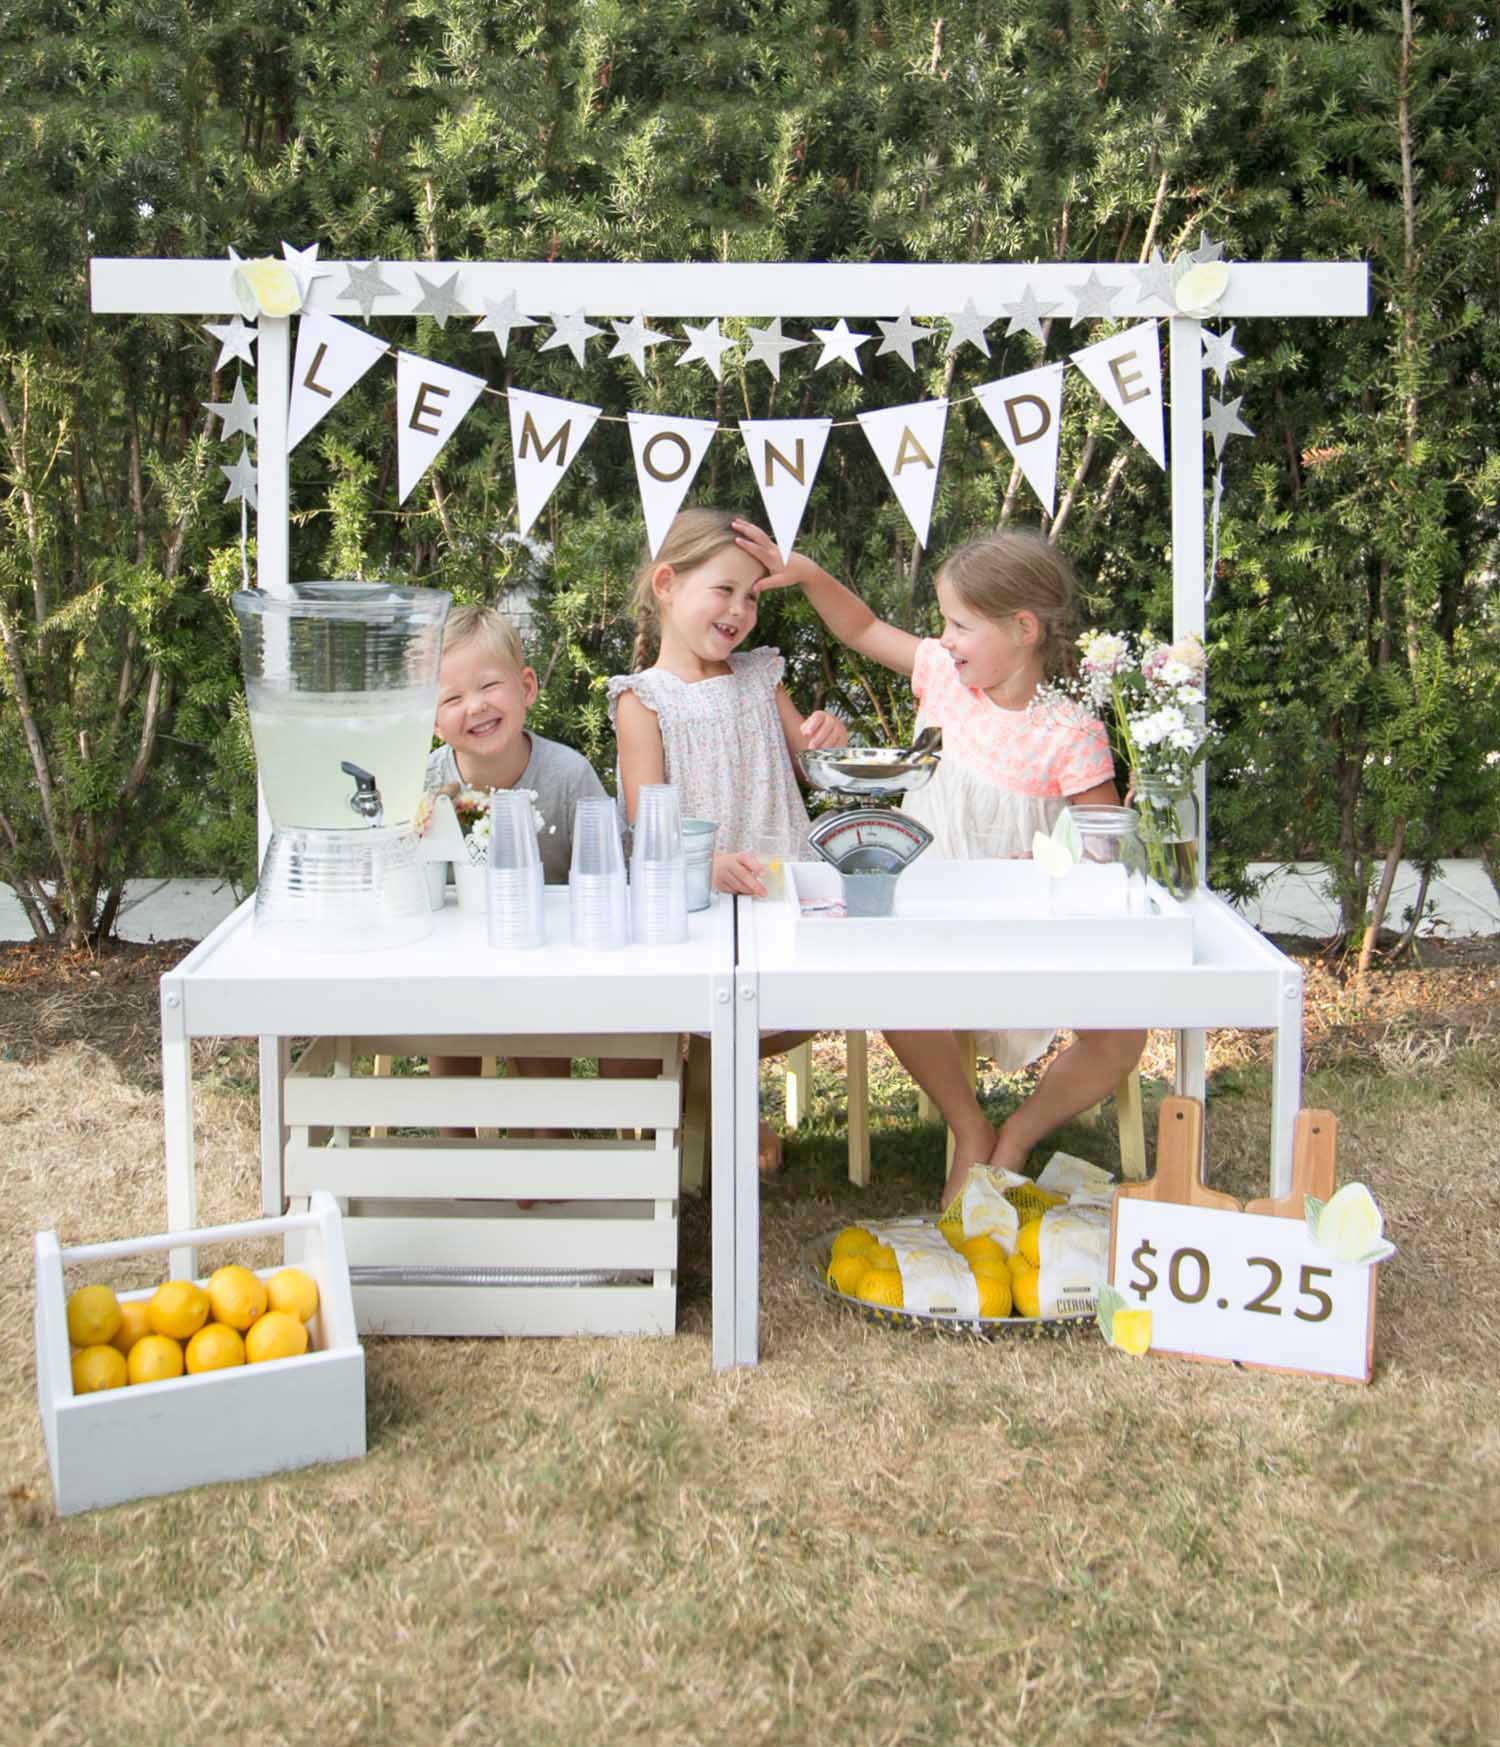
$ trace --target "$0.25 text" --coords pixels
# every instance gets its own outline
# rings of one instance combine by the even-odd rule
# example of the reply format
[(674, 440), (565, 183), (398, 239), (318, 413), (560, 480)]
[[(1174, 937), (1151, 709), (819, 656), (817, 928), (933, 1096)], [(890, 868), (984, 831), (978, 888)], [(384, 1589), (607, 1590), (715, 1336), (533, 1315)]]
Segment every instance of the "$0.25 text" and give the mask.
[[(1173, 1298), (1184, 1304), (1197, 1304), (1209, 1297), (1212, 1270), (1205, 1252), (1187, 1245), (1174, 1250), (1165, 1264), (1166, 1285)], [(1327, 1320), (1333, 1314), (1333, 1298), (1316, 1283), (1333, 1277), (1333, 1269), (1303, 1264), (1290, 1313), (1301, 1321), (1315, 1323)], [(1264, 1271), (1266, 1278), (1262, 1289), (1242, 1306), (1244, 1310), (1270, 1316), (1282, 1316), (1288, 1307), (1276, 1300), (1285, 1282), (1282, 1265), (1270, 1257), (1245, 1257), (1247, 1267)], [(1131, 1277), (1124, 1288), (1144, 1303), (1161, 1283), (1161, 1275), (1152, 1260), (1160, 1260), (1155, 1246), (1143, 1239), (1130, 1255)], [(1229, 1301), (1221, 1297), (1215, 1301), (1219, 1309), (1230, 1309)]]

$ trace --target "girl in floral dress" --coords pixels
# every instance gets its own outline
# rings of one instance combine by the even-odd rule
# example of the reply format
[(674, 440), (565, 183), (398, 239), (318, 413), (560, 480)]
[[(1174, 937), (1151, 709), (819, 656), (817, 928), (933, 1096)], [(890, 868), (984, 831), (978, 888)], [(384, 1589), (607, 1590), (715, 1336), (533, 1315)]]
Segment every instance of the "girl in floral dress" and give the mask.
[[(1064, 556), (1037, 534), (1003, 531), (951, 553), (935, 579), (944, 625), (941, 638), (921, 638), (877, 618), (857, 596), (803, 555), (793, 551), (785, 561), (769, 537), (749, 523), (735, 523), (741, 551), (767, 571), (760, 588), (800, 585), (832, 633), (857, 652), (911, 678), (919, 708), (917, 727), (941, 726), (944, 756), (931, 783), (906, 797), (905, 810), (935, 833), (934, 854), (956, 860), (982, 854), (1029, 856), (1034, 831), (1049, 831), (1066, 804), (1117, 804), (1113, 766), (1103, 725), (1084, 709), (1044, 691), (1048, 679), (1069, 669), (1074, 578)], [(1067, 1120), (1099, 1101), (1140, 1058), (1144, 1032), (1084, 1030), (1052, 1062), (1027, 1100), (994, 1132), (980, 1110), (953, 1032), (886, 1033), (888, 1043), (941, 1109), (955, 1136), (953, 1164), (941, 1197), (944, 1208), (961, 1192), (972, 1163), (986, 1162), (1020, 1171), (1032, 1146)], [(1036, 1058), (1050, 1042), (1051, 1032), (981, 1034), (978, 1048), (1011, 1069)]]

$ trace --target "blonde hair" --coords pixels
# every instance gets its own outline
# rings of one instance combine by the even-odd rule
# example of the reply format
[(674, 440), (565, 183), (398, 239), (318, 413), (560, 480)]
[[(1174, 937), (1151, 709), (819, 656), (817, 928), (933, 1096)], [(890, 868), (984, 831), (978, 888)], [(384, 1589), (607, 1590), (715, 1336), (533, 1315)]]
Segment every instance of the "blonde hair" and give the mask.
[(511, 621), (496, 609), (482, 605), (465, 604), (451, 609), (445, 622), (442, 649), (444, 656), (474, 641), (480, 641), (494, 657), (519, 671), (526, 665), (520, 636)]
[(727, 548), (736, 548), (733, 518), (729, 513), (707, 508), (688, 508), (676, 515), (659, 550), (653, 555), (647, 547), (635, 574), (632, 596), (638, 627), (632, 658), (632, 671), (643, 671), (654, 656), (660, 641), (660, 608), (651, 583), (656, 569), (664, 564), (681, 573), (691, 572)]
[(1003, 621), (1024, 610), (1034, 615), (1042, 631), (1038, 652), (1048, 677), (1069, 677), (1076, 668), (1073, 621), (1078, 584), (1074, 569), (1064, 554), (1037, 532), (1006, 529), (960, 547), (946, 558), (938, 572), (970, 610), (986, 620)]

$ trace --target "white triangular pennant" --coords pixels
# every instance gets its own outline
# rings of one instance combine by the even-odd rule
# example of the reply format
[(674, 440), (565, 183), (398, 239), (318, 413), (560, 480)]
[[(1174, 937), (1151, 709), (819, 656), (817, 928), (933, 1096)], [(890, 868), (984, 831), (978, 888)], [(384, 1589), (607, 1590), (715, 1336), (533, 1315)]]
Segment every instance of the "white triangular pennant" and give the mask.
[(691, 486), (709, 444), (718, 428), (716, 421), (678, 418), (629, 412), (627, 418), (651, 556), (655, 557), (681, 504)]
[(832, 424), (831, 418), (790, 420), (740, 421), (741, 430), (774, 539), (784, 557), (791, 552)]
[(299, 320), (288, 415), (287, 450), (293, 449), (389, 349), (385, 341), (361, 329), (319, 312), (305, 311)]
[(1161, 468), (1166, 468), (1164, 417), (1158, 323), (1150, 320), (1071, 354), (1071, 360)]
[(486, 387), (484, 379), (402, 350), (397, 356), (398, 499), (403, 503)]
[(949, 402), (943, 398), (856, 415), (921, 546), (927, 544), (940, 464)]
[(1048, 515), (1054, 512), (1064, 366), (1060, 361), (974, 387), (974, 393)]
[(508, 393), (511, 442), (514, 462), (520, 532), (524, 538), (588, 437), (602, 410), (598, 407), (511, 388)]

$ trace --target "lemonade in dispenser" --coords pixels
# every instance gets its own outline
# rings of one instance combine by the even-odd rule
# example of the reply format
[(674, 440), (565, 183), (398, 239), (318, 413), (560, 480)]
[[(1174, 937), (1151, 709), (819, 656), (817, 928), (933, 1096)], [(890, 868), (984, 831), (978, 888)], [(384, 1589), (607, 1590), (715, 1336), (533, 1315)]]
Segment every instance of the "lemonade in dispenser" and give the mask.
[(431, 913), (413, 828), (433, 732), (442, 633), (451, 597), (440, 591), (357, 582), (320, 581), (293, 584), (285, 596), (250, 589), (234, 594), (249, 711), (262, 791), (274, 830), (260, 869), (255, 912), (257, 930), (314, 950), (352, 950), (415, 941), (431, 931)]

